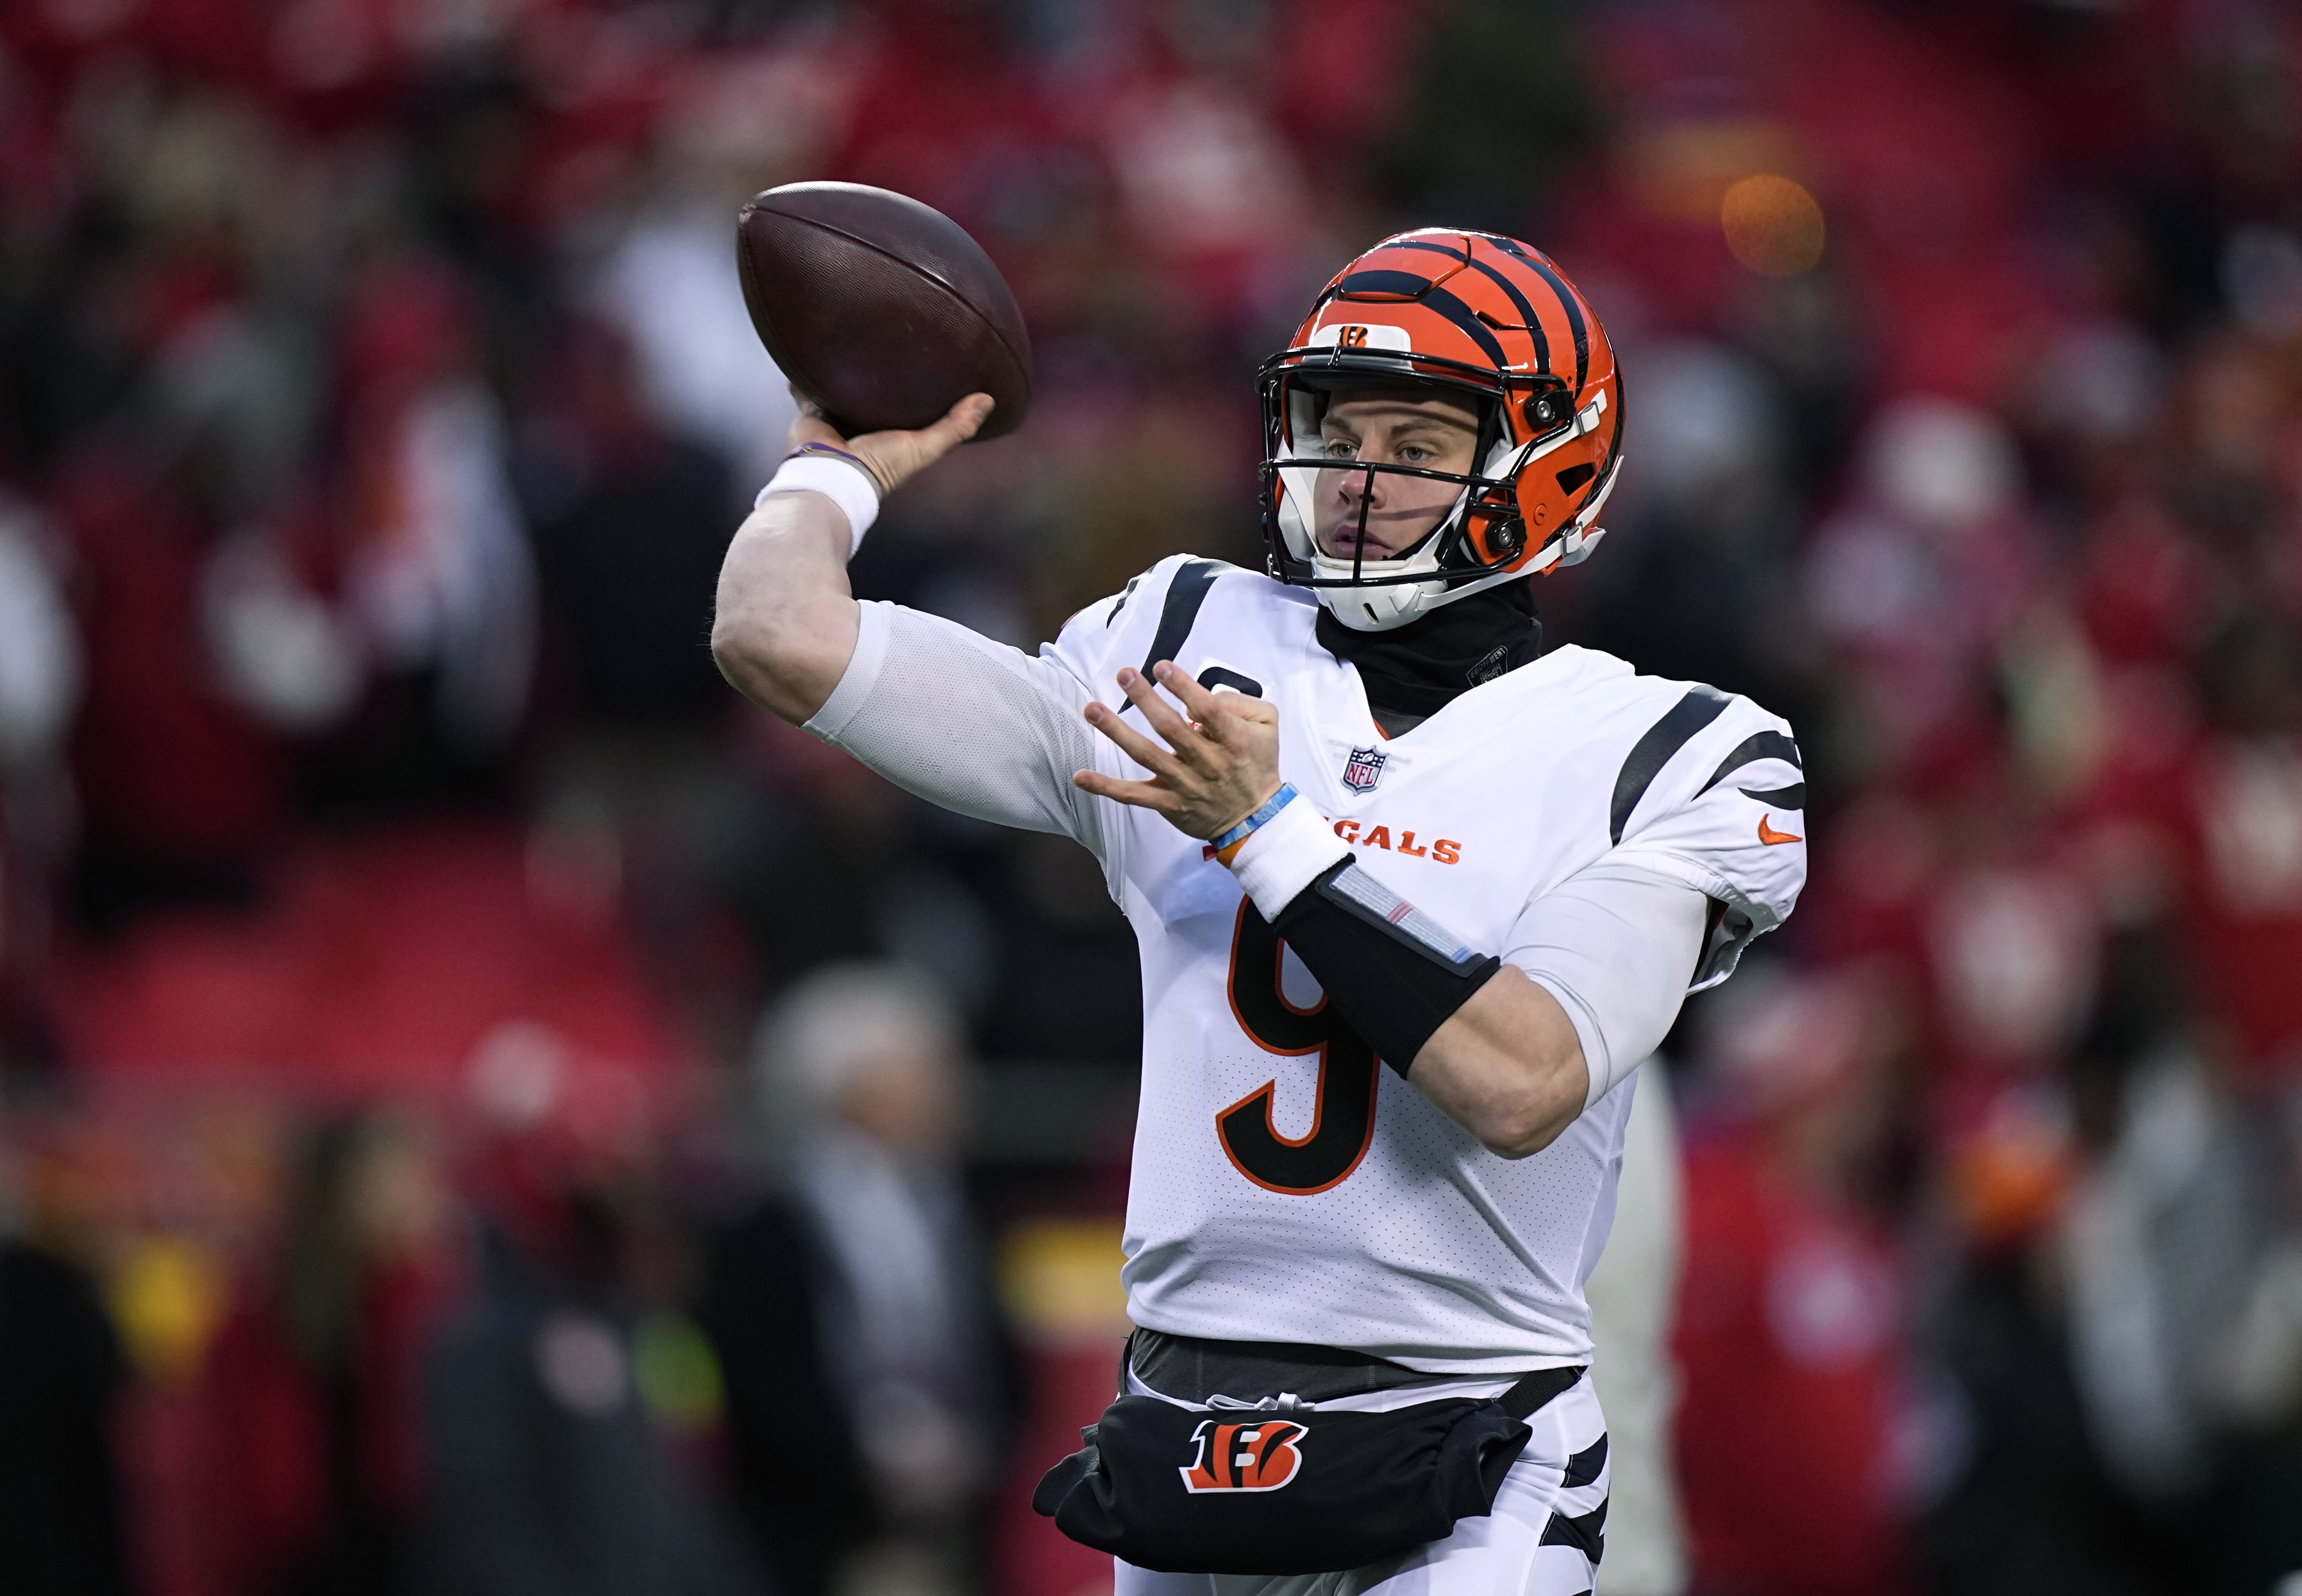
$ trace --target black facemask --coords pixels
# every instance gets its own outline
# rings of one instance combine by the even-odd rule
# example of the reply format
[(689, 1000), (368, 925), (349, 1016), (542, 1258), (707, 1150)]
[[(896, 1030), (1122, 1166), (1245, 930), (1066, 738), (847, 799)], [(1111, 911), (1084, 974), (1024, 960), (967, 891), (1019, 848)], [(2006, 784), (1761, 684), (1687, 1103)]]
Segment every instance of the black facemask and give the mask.
[(1322, 606), (1315, 634), (1323, 647), (1357, 668), (1370, 706), (1387, 735), (1396, 735), (1441, 710), (1460, 693), (1533, 660), (1541, 651), (1542, 627), (1536, 617), (1531, 581), (1509, 582), (1441, 607), (1403, 626), (1382, 632), (1359, 632), (1345, 626)]

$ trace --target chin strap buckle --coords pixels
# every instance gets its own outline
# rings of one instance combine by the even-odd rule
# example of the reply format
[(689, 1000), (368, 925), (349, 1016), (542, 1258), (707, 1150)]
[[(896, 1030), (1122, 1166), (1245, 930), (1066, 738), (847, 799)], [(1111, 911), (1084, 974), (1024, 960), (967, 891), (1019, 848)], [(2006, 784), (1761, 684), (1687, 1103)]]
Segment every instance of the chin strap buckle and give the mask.
[(1594, 526), (1575, 532), (1559, 540), (1563, 546), (1558, 566), (1575, 566), (1588, 558), (1606, 533), (1604, 526)]
[(1552, 540), (1538, 555), (1529, 567), (1530, 574), (1539, 574), (1579, 564), (1588, 558), (1606, 533), (1606, 527), (1594, 525), (1587, 528), (1572, 528)]

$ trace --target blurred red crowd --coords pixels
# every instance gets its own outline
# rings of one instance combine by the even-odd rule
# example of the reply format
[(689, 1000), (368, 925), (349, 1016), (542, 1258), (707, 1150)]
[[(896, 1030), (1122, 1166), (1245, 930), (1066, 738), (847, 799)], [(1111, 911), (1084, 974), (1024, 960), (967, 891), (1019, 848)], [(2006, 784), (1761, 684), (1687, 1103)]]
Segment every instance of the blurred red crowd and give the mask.
[[(1680, 1345), (1687, 1386), (1678, 1431), (1699, 1589), (2267, 1589), (2302, 1558), (2291, 1535), (2301, 1341), (2287, 1286), (2302, 1202), (2293, 1130), (2302, 1055), (2302, 257), (2294, 117), (2302, 34), (2285, 11), (2172, 4), (1929, 8), (1753, 3), (1610, 9), (1591, 50), (1620, 117), (1602, 177), (1562, 200), (1555, 248), (1601, 305), (1646, 319), (1628, 357), (1634, 433), (1621, 530), (1567, 611), (1641, 664), (1743, 687), (1792, 716), (1808, 763), (1813, 874), (1786, 947), (1796, 970), (1758, 972), (1696, 1013)], [(1742, 266), (1718, 233), (1723, 191), (1750, 172), (1785, 173), (1811, 189), (1829, 226), (1820, 265), (1776, 281)]]
[[(1690, 1130), (1680, 1453), (1699, 1590), (2258, 1590), (2301, 1560), (2302, 1329), (2295, 1133), (2302, 1089), (2302, 29), (2283, 7), (2182, 0), (2087, 5), (1740, 0), (1550, 8), (1407, 0), (1245, 6), (307, 0), (29, 0), (0, 15), (0, 264), (7, 372), (0, 428), (0, 953), (10, 1054), (25, 1070), (157, 1077), (460, 1092), (475, 1063), (535, 1044), (686, 1105), (686, 1065), (734, 1059), (759, 999), (821, 957), (937, 948), (995, 1055), (1124, 1056), (1133, 964), (1093, 885), (1041, 851), (942, 832), (812, 745), (732, 713), (701, 649), (713, 564), (786, 415), (728, 290), (727, 220), (756, 187), (828, 174), (916, 193), (974, 230), (1015, 283), (1039, 350), (1042, 391), (1030, 428), (921, 483), (867, 550), (858, 583), (1025, 643), (1172, 548), (1253, 560), (1251, 371), (1334, 264), (1395, 224), (1496, 226), (1551, 251), (1601, 309), (1626, 361), (1630, 464), (1601, 557), (1542, 590), (1552, 634), (1753, 695), (1793, 718), (1807, 763), (1814, 878), (1776, 954), (1692, 1012), (1673, 1043)], [(110, 1214), (69, 1247), (103, 1264), (146, 1366), (187, 1334), (233, 1367), (200, 1268), (155, 1245), (189, 1230), (226, 1258), (271, 1244), (272, 1199), (104, 1210), (90, 1169), (165, 1194), (166, 1126), (31, 1156), (36, 1213)], [(1792, 179), (1820, 207), (1821, 249), (1769, 275), (1721, 230), (1727, 193), (1755, 175)]]

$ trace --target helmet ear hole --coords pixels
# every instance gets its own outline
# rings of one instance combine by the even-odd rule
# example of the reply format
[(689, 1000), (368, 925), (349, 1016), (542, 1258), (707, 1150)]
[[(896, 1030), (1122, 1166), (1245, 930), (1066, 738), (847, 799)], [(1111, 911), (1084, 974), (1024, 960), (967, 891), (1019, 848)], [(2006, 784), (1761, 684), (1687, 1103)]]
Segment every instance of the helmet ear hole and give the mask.
[(1572, 493), (1597, 475), (1597, 466), (1587, 462), (1569, 466), (1556, 474), (1556, 479), (1562, 491)]

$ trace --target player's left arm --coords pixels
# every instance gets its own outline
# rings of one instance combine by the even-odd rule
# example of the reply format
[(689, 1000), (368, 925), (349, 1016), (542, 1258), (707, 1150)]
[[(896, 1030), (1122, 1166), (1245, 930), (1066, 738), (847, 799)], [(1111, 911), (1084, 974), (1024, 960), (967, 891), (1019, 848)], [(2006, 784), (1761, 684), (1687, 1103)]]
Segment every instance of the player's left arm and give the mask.
[[(1592, 868), (1534, 903), (1514, 930), (1509, 962), (1465, 946), (1367, 875), (1306, 802), (1288, 802), (1279, 779), (1277, 710), (1258, 699), (1210, 693), (1164, 660), (1147, 677), (1129, 670), (1118, 681), (1157, 739), (1133, 729), (1101, 703), (1088, 706), (1088, 721), (1152, 775), (1134, 782), (1082, 769), (1073, 779), (1084, 791), (1161, 813), (1187, 834), (1209, 840), (1359, 1034), (1440, 1108), (1501, 1156), (1537, 1153), (1661, 1039), (1677, 1009), (1701, 947), (1708, 903), (1699, 890), (1633, 869)], [(1189, 720), (1155, 689), (1162, 686), (1181, 702)]]
[(1495, 976), (1436, 1030), (1415, 1057), (1407, 1078), (1438, 1105), (1504, 1157), (1527, 1156), (1547, 1146), (1588, 1106), (1608, 1094), (1660, 1043), (1676, 1020), (1701, 948), (1711, 903), (1701, 892), (1633, 865), (1604, 859), (1534, 900), (1514, 928)]
[(1549, 1145), (1585, 1108), (1591, 1075), (1577, 1032), (1557, 996), (1511, 965), (1504, 964), (1429, 1037), (1409, 1063), (1406, 1077), (1436, 1106), (1471, 1132), (1489, 1149), (1506, 1158), (1525, 1157)]
[[(1788, 725), (1750, 702), (1702, 689), (1698, 702), (1718, 705), (1638, 785), (1617, 783), (1609, 851), (1530, 903), (1505, 943), (1502, 972), (1429, 1039), (1411, 1078), (1443, 1106), (1453, 1096), (1487, 1112), (1487, 1144), (1500, 1152), (1539, 1150), (1586, 1105), (1606, 1095), (1664, 1039), (1687, 993), (1725, 980), (1751, 939), (1784, 921), (1805, 878), (1803, 770)], [(1525, 1049), (1513, 1073), (1514, 1033), (1553, 1056), (1567, 1051), (1555, 1032), (1562, 1018), (1576, 1037), (1586, 1095), (1575, 1101), (1570, 1071), (1526, 1079)], [(1515, 1014), (1504, 1001), (1530, 987), (1552, 999), (1552, 1005), (1522, 1004)]]

